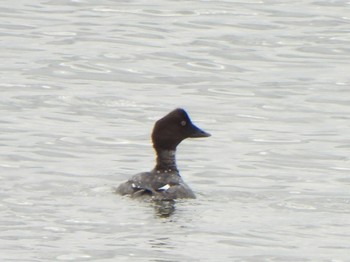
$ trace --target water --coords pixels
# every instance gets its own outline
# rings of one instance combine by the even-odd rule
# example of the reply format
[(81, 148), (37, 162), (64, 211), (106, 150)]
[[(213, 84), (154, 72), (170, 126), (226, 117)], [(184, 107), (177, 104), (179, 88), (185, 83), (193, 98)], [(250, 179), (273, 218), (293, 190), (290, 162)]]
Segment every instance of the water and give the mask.
[[(1, 261), (348, 261), (350, 244), (350, 166), (349, 159), (350, 137), (350, 64), (350, 1), (344, 1), (114, 1), (100, 0), (24, 1), (3, 1), (0, 5), (1, 49), (0, 118), (1, 170), (0, 227)], [(178, 164), (184, 179), (196, 191), (197, 199), (177, 202), (171, 216), (161, 215), (157, 204), (135, 201), (113, 194), (113, 188), (135, 173), (149, 170), (154, 166), (153, 152), (149, 138), (154, 121), (179, 106), (186, 108), (196, 125), (213, 134), (211, 138), (185, 141), (178, 148)]]

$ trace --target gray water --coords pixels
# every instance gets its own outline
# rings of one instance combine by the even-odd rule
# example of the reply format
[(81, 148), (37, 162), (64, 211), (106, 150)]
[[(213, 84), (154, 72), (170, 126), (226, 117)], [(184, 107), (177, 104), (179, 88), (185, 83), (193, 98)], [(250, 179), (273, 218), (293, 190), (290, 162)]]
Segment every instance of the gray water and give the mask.
[[(0, 1), (1, 80), (0, 85), (0, 148), (0, 261), (346, 261), (350, 261), (350, 127), (350, 2), (345, 0), (265, 1), (141, 1), (84, 0)], [(134, 174), (152, 169), (154, 164), (153, 150), (149, 138), (154, 122), (176, 107), (186, 108), (196, 125), (213, 134), (209, 139), (186, 140), (179, 146), (177, 160), (183, 178), (197, 194), (197, 199), (178, 201), (170, 215), (161, 215), (154, 203), (136, 201), (113, 194), (113, 188)]]

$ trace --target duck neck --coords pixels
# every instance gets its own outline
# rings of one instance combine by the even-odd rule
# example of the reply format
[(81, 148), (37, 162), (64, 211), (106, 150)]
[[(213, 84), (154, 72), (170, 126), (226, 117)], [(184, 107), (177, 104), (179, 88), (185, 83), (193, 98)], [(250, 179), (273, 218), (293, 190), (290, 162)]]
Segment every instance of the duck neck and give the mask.
[(159, 149), (155, 148), (157, 156), (155, 170), (158, 171), (178, 171), (176, 164), (176, 150), (169, 150)]

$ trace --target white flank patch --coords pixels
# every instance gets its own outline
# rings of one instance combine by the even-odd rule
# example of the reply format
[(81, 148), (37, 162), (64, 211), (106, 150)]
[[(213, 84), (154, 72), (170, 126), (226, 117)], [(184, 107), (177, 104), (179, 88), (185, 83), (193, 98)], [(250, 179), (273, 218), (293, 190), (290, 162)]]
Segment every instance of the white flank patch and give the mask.
[(171, 187), (169, 186), (171, 185), (167, 184), (159, 188), (157, 189), (159, 190), (167, 190)]

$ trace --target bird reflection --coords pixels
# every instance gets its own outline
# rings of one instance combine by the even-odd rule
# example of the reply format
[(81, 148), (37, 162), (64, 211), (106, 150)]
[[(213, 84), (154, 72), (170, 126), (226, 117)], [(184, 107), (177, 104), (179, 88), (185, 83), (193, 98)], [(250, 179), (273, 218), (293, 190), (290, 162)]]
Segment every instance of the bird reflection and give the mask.
[(173, 200), (155, 200), (153, 201), (154, 205), (154, 208), (157, 216), (162, 217), (160, 218), (165, 218), (169, 217), (174, 213), (175, 209), (175, 201)]

